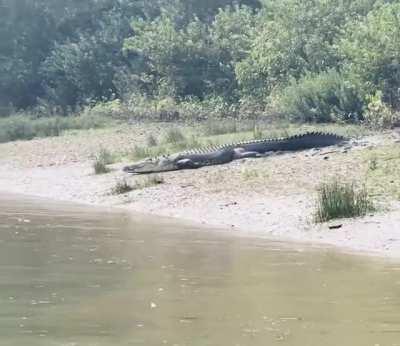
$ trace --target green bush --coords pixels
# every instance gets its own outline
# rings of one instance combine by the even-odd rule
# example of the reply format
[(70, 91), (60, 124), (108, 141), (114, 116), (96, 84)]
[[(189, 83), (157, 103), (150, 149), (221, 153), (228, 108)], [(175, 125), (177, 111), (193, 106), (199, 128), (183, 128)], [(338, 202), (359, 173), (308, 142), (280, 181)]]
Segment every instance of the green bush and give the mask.
[(201, 101), (196, 98), (187, 98), (177, 101), (170, 97), (152, 97), (141, 95), (135, 93), (126, 98), (125, 105), (126, 109), (130, 117), (141, 120), (174, 121), (180, 120), (185, 121), (201, 121), (211, 119), (233, 118), (239, 116), (239, 110), (236, 104), (229, 103), (221, 97), (208, 97)]
[(116, 100), (105, 102), (99, 102), (91, 106), (86, 107), (82, 113), (82, 115), (88, 118), (121, 118), (127, 115), (123, 105), (119, 99), (114, 99)]
[(375, 95), (368, 97), (369, 102), (364, 116), (365, 124), (370, 127), (374, 129), (386, 129), (392, 127), (400, 122), (400, 114), (392, 109), (382, 101), (382, 94), (379, 90)]
[(292, 78), (299, 79), (308, 72), (319, 73), (332, 68), (338, 68), (341, 63), (340, 55), (336, 47), (336, 42), (342, 35), (342, 29), (346, 22), (365, 14), (372, 6), (371, 2), (377, 2), (367, 0), (357, 1), (345, 0), (315, 0), (311, 1), (297, 0), (270, 0), (262, 2), (265, 10), (260, 12), (260, 18), (256, 23), (253, 39), (244, 59), (235, 64), (236, 77), (242, 92), (246, 95), (255, 97), (261, 101), (273, 91), (286, 86)]
[(313, 74), (309, 74), (297, 81), (292, 81), (290, 85), (277, 95), (276, 105), (278, 112), (292, 120), (305, 122), (309, 121), (316, 122), (330, 122), (334, 121), (355, 122), (362, 118), (363, 108), (364, 103), (355, 86), (336, 71), (331, 71), (317, 75)]
[(363, 216), (375, 209), (373, 204), (369, 197), (365, 187), (359, 188), (358, 190), (354, 184), (344, 183), (335, 180), (331, 182), (324, 183), (319, 187), (318, 191), (317, 210), (315, 214), (315, 218), (316, 222), (323, 222), (339, 218), (345, 218)]

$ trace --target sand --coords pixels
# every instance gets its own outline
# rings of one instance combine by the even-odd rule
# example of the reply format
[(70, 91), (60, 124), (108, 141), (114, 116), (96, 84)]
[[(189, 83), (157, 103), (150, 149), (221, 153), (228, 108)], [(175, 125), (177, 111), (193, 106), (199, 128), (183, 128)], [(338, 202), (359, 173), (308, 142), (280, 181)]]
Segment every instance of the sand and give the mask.
[(313, 221), (316, 199), (316, 189), (321, 182), (332, 177), (363, 177), (367, 169), (364, 153), (373, 148), (390, 143), (396, 145), (399, 136), (394, 132), (371, 136), (358, 141), (350, 147), (340, 148), (336, 147), (275, 155), (265, 158), (240, 160), (226, 165), (187, 171), (163, 173), (164, 184), (138, 189), (122, 195), (115, 196), (110, 193), (118, 180), (125, 179), (132, 184), (147, 178), (139, 176), (129, 176), (122, 172), (123, 162), (112, 165), (110, 174), (94, 175), (92, 166), (93, 156), (101, 147), (120, 152), (129, 151), (134, 145), (143, 143), (146, 133), (161, 131), (165, 126), (158, 124), (148, 125), (144, 127), (137, 126), (69, 133), (60, 137), (0, 144), (0, 191), (45, 197), (50, 199), (124, 208), (136, 212), (178, 218), (240, 236), (254, 236), (280, 240), (330, 245), (349, 251), (400, 259), (400, 202), (393, 198), (380, 199), (380, 210), (363, 218), (338, 220), (317, 226)]

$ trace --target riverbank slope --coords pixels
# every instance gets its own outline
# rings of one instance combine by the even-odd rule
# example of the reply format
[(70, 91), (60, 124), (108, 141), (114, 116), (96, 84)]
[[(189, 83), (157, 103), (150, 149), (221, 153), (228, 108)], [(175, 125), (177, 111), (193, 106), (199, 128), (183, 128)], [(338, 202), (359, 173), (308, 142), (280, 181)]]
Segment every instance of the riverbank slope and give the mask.
[[(139, 212), (180, 218), (215, 227), (222, 227), (235, 234), (249, 234), (271, 238), (333, 245), (354, 250), (400, 258), (400, 173), (398, 169), (400, 162), (399, 136), (396, 131), (374, 134), (355, 140), (351, 146), (340, 148), (336, 147), (275, 155), (266, 158), (239, 160), (226, 165), (205, 168), (197, 170), (163, 173), (163, 184), (145, 187), (144, 176), (128, 176), (121, 171), (122, 166), (129, 161), (112, 164), (110, 173), (95, 176), (92, 166), (94, 155), (102, 148), (119, 154), (131, 151), (135, 146), (144, 144), (150, 133), (155, 137), (161, 135), (170, 124), (139, 124), (96, 130), (70, 132), (58, 137), (0, 144), (0, 191), (26, 194), (60, 200), (121, 207)], [(316, 193), (319, 184), (334, 177), (366, 184), (380, 208), (377, 212), (364, 218), (335, 221), (327, 224), (315, 225), (313, 221)], [(120, 179), (126, 179), (129, 184), (141, 187), (119, 196), (110, 193)], [(340, 226), (337, 230), (328, 226)]]

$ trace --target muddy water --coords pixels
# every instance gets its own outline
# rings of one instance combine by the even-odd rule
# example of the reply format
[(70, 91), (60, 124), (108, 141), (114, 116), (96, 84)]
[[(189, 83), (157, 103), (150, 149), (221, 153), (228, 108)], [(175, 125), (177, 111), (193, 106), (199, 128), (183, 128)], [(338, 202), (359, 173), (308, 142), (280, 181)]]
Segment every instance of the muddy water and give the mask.
[(0, 200), (0, 346), (32, 346), (63, 345), (67, 346), (124, 345), (252, 345), (335, 346), (400, 345), (400, 265), (379, 260), (340, 254), (332, 250), (312, 249), (256, 239), (246, 239), (175, 225), (168, 221), (131, 217), (123, 213), (28, 199), (21, 200), (1, 195)]

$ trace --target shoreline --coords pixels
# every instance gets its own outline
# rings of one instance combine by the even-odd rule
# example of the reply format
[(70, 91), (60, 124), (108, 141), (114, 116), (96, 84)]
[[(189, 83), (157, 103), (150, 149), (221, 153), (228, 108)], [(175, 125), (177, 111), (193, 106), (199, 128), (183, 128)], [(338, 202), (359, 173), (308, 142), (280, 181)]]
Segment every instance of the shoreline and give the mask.
[[(165, 217), (212, 229), (224, 230), (226, 234), (255, 237), (283, 242), (292, 242), (320, 246), (332, 246), (342, 251), (396, 259), (400, 258), (400, 226), (400, 201), (390, 200), (389, 209), (362, 218), (337, 220), (326, 224), (316, 225), (311, 222), (315, 203), (315, 186), (327, 176), (345, 175), (351, 173), (360, 175), (364, 168), (361, 164), (356, 165), (354, 160), (368, 149), (353, 150), (350, 154), (331, 149), (316, 151), (310, 150), (273, 156), (263, 159), (247, 159), (216, 167), (209, 167), (191, 171), (180, 171), (163, 173), (165, 183), (132, 191), (126, 194), (116, 196), (109, 194), (116, 181), (125, 178), (132, 184), (143, 177), (128, 176), (121, 171), (122, 163), (111, 165), (112, 170), (109, 174), (93, 175), (89, 148), (81, 148), (89, 153), (86, 157), (74, 151), (71, 160), (65, 150), (73, 150), (62, 145), (66, 140), (70, 143), (79, 142), (69, 135), (52, 139), (39, 139), (28, 142), (15, 142), (0, 145), (0, 153), (10, 153), (10, 146), (16, 149), (8, 155), (0, 155), (0, 190), (6, 193), (40, 197), (56, 201), (72, 202), (129, 211), (153, 217)], [(50, 154), (43, 153), (43, 148), (55, 141), (60, 142)], [(337, 229), (329, 229), (328, 225), (342, 225)], [(27, 162), (25, 155), (32, 159)]]
[[(135, 217), (135, 219), (140, 218), (147, 222), (153, 217), (159, 217), (163, 224), (175, 224), (184, 225), (196, 231), (205, 231), (220, 234), (218, 235), (237, 237), (256, 238), (273, 242), (282, 243), (291, 248), (296, 248), (300, 251), (304, 251), (304, 248), (309, 249), (328, 249), (346, 254), (399, 261), (400, 257), (400, 250), (390, 249), (393, 251), (387, 251), (388, 248), (379, 249), (376, 245), (356, 244), (352, 242), (346, 242), (345, 239), (350, 240), (358, 240), (357, 235), (348, 236), (352, 228), (362, 224), (378, 224), (376, 216), (359, 219), (342, 219), (337, 221), (344, 223), (343, 232), (345, 235), (329, 238), (315, 232), (323, 232), (326, 227), (320, 226), (310, 226), (310, 228), (303, 229), (310, 236), (309, 240), (301, 235), (302, 230), (295, 234), (288, 231), (288, 235), (283, 233), (278, 235), (267, 231), (254, 228), (245, 229), (237, 227), (233, 229), (224, 224), (200, 222), (193, 218), (185, 218), (164, 213), (158, 214), (151, 213), (141, 210), (133, 209), (128, 205), (110, 205), (93, 203), (77, 200), (54, 199), (43, 195), (34, 195), (16, 192), (6, 191), (2, 189), (0, 194), (4, 194), (14, 200), (14, 197), (22, 200), (29, 199), (36, 201), (39, 200), (45, 203), (46, 207), (55, 203), (66, 204), (74, 208), (81, 208), (83, 207), (92, 208), (98, 211), (101, 210), (118, 213), (123, 212)], [(398, 214), (396, 224), (400, 221), (400, 216)], [(386, 215), (379, 215), (382, 217), (388, 216)]]

